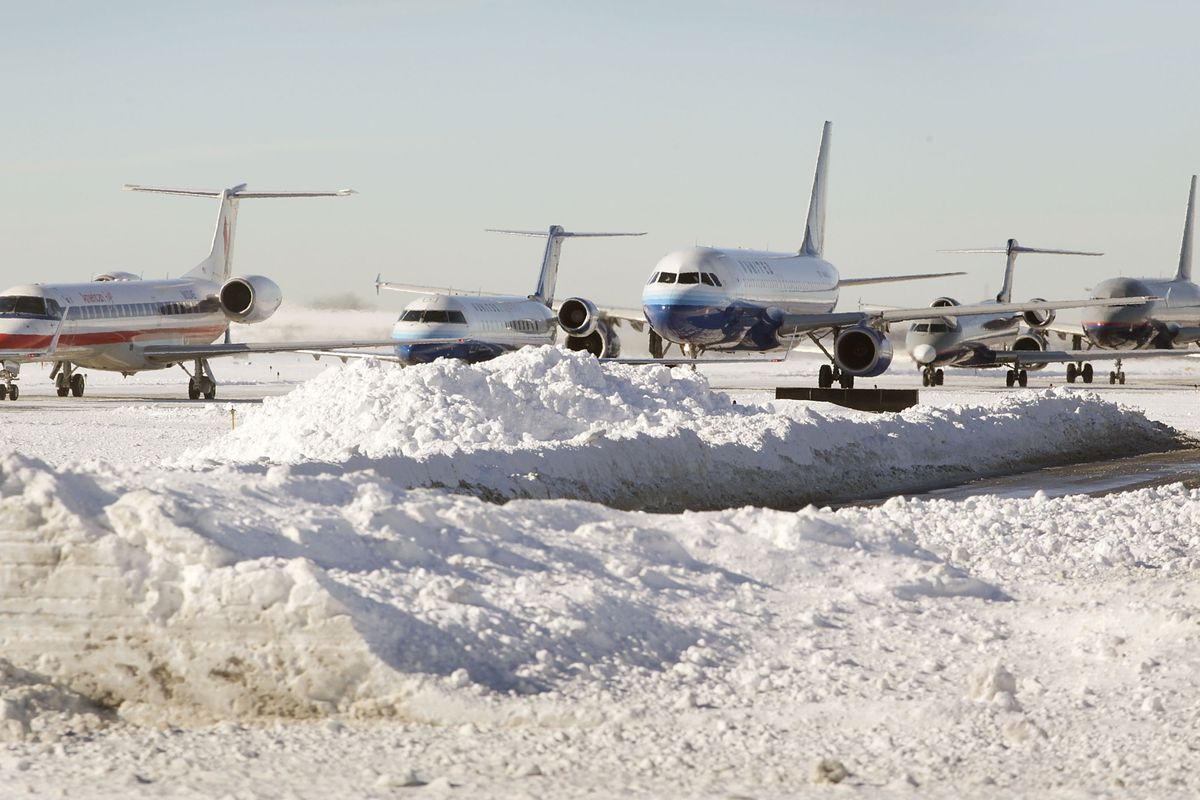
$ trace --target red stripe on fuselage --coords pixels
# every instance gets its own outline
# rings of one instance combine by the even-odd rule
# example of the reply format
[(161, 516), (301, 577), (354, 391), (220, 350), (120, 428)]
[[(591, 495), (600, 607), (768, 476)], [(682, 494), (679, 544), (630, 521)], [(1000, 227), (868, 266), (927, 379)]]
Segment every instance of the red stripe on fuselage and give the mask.
[[(83, 332), (60, 335), (58, 348), (100, 346), (135, 342), (144, 339), (152, 339), (159, 344), (163, 338), (180, 339), (182, 344), (209, 343), (222, 334), (225, 329), (225, 325), (202, 327)], [(40, 350), (48, 348), (53, 340), (53, 335), (19, 334), (0, 334), (0, 350)]]

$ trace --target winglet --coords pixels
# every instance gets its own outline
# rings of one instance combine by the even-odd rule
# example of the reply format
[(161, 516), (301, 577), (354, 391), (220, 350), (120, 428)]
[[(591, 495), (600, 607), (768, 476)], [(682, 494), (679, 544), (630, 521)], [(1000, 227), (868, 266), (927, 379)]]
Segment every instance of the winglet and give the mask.
[(828, 164), (832, 122), (827, 120), (824, 124), (808, 213), (807, 222), (803, 245), (799, 254), (818, 257), (822, 256), (825, 227), (826, 193)]

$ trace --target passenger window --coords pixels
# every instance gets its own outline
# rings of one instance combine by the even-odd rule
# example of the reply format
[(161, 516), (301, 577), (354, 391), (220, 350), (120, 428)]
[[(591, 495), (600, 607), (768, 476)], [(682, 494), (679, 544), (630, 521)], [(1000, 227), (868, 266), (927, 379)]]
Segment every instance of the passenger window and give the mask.
[(676, 282), (676, 274), (667, 272), (662, 272), (659, 276), (659, 282), (667, 284), (672, 284)]
[(696, 284), (700, 283), (700, 278), (699, 273), (693, 272), (679, 274), (678, 283), (683, 284)]

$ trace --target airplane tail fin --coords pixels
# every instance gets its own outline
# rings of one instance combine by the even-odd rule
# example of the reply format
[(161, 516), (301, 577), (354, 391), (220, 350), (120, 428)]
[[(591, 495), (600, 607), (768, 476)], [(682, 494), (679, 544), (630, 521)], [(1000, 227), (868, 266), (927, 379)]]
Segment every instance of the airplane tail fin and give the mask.
[(566, 238), (605, 237), (642, 236), (645, 232), (629, 233), (610, 233), (570, 232), (558, 225), (552, 225), (546, 232), (522, 230), (496, 229), (485, 229), (490, 232), (527, 236), (546, 236), (546, 244), (536, 289), (530, 297), (551, 306), (554, 299), (562, 242)]
[(995, 254), (1004, 253), (1007, 257), (1003, 283), (1000, 291), (995, 298), (998, 303), (1010, 303), (1012, 296), (1013, 274), (1017, 256), (1022, 253), (1031, 253), (1094, 256), (1100, 256), (1104, 253), (1094, 252), (1037, 248), (1022, 246), (1014, 239), (1009, 239), (1005, 248), (956, 249), (938, 251), (945, 253), (974, 253)]
[(231, 278), (231, 267), (239, 201), (243, 199), (258, 198), (319, 197), (344, 196), (354, 194), (354, 190), (346, 189), (330, 192), (247, 192), (245, 183), (220, 191), (151, 187), (126, 184), (124, 190), (161, 194), (213, 198), (219, 198), (220, 204), (212, 247), (208, 256), (193, 269), (185, 273), (183, 277), (208, 280), (220, 284)]
[(804, 239), (800, 254), (818, 257), (822, 256), (825, 227), (826, 193), (829, 151), (832, 123), (828, 120), (824, 124), (810, 202)]
[(1184, 281), (1192, 281), (1192, 252), (1194, 217), (1194, 204), (1196, 192), (1197, 176), (1193, 174), (1191, 181), (1178, 269), (1174, 279)]

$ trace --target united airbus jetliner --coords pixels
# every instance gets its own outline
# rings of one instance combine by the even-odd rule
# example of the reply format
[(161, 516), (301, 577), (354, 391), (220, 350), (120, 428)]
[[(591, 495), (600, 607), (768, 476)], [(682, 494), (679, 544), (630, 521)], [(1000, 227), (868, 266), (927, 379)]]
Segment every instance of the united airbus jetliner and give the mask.
[(598, 357), (613, 358), (620, 354), (620, 340), (613, 326), (626, 321), (640, 331), (645, 322), (640, 312), (608, 308), (601, 310), (585, 298), (570, 298), (556, 305), (554, 297), (562, 243), (566, 238), (639, 236), (643, 233), (576, 233), (554, 224), (546, 232), (502, 230), (492, 232), (547, 237), (536, 289), (528, 296), (496, 294), (470, 294), (449, 289), (381, 281), (377, 279), (376, 288), (424, 294), (406, 307), (392, 329), (396, 360), (405, 364), (425, 363), (438, 358), (455, 358), (474, 362), (486, 360), (521, 347), (553, 344), (560, 328), (565, 332), (567, 349), (587, 351)]
[[(941, 385), (944, 381), (943, 367), (983, 368), (1007, 366), (1007, 386), (1027, 386), (1029, 369), (1039, 369), (1051, 362), (1085, 362), (1106, 356), (1086, 352), (1047, 353), (1045, 331), (1054, 323), (1056, 310), (1095, 306), (1096, 300), (1047, 301), (1036, 298), (1025, 304), (1011, 304), (1014, 267), (1017, 256), (1022, 253), (1035, 253), (1098, 256), (1102, 253), (1022, 247), (1015, 239), (1009, 239), (1006, 248), (946, 251), (965, 253), (1006, 253), (1007, 259), (1002, 286), (996, 297), (972, 306), (963, 306), (950, 297), (938, 297), (930, 305), (941, 314), (927, 317), (909, 327), (906, 338), (906, 350), (921, 370), (924, 386)], [(1106, 305), (1127, 306), (1146, 302), (1146, 296), (1104, 301)], [(1092, 366), (1084, 363), (1085, 382), (1091, 382)], [(1074, 368), (1074, 363), (1068, 363), (1068, 375)]]
[[(852, 388), (856, 377), (875, 377), (888, 369), (894, 354), (886, 333), (889, 322), (929, 318), (928, 308), (891, 310), (877, 313), (834, 311), (840, 287), (932, 278), (963, 274), (959, 272), (853, 279), (842, 279), (833, 265), (823, 258), (826, 194), (831, 122), (824, 124), (803, 245), (797, 254), (700, 247), (669, 253), (660, 260), (643, 289), (643, 311), (652, 328), (651, 353), (661, 357), (665, 342), (675, 343), (693, 357), (706, 350), (768, 350), (791, 346), (799, 335), (808, 336), (832, 362), (820, 368), (818, 386), (829, 387), (836, 381), (844, 388)], [(1000, 304), (974, 312), (1010, 313), (1050, 308), (1040, 300), (1033, 304)], [(833, 334), (833, 349), (826, 348), (821, 338)]]
[[(262, 275), (232, 276), (231, 264), (239, 200), (255, 198), (324, 197), (352, 195), (351, 189), (334, 192), (247, 192), (244, 184), (221, 191), (207, 191), (126, 186), (126, 190), (219, 199), (219, 212), (211, 252), (199, 265), (175, 280), (145, 280), (124, 271), (97, 274), (90, 283), (29, 284), (11, 288), (0, 294), (0, 398), (18, 399), (18, 379), (22, 363), (53, 362), (52, 376), (59, 396), (83, 396), (86, 382), (80, 368), (120, 372), (125, 375), (179, 365), (189, 374), (188, 398), (215, 399), (217, 384), (208, 362), (210, 358), (240, 354), (380, 346), (387, 342), (229, 343), (211, 344), (226, 333), (230, 323), (257, 323), (268, 319), (283, 301), (279, 285)], [(192, 362), (191, 372), (183, 364)]]

